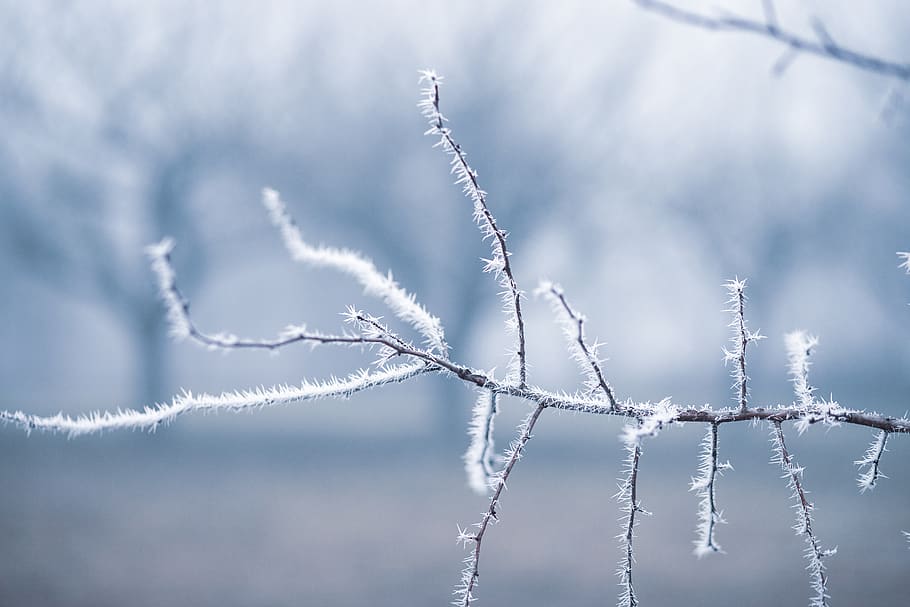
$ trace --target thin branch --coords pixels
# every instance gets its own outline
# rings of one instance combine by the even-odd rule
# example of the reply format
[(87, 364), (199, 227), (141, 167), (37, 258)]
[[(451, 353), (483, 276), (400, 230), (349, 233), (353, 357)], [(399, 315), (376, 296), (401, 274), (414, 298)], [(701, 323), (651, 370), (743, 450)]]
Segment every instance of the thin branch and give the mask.
[(883, 430), (879, 432), (876, 438), (868, 448), (862, 459), (853, 462), (860, 467), (867, 466), (866, 470), (861, 472), (858, 477), (857, 483), (861, 493), (874, 488), (878, 480), (882, 478), (888, 478), (880, 471), (880, 463), (884, 453), (887, 451), (886, 445), (889, 433)]
[(712, 422), (703, 442), (699, 468), (699, 476), (691, 480), (690, 491), (695, 491), (701, 499), (699, 511), (699, 523), (697, 529), (698, 537), (694, 542), (695, 546), (694, 554), (700, 558), (707, 554), (714, 552), (722, 552), (722, 548), (715, 540), (715, 529), (717, 524), (724, 522), (721, 512), (716, 508), (715, 483), (717, 475), (724, 471), (732, 468), (729, 462), (718, 463), (718, 424)]
[(758, 332), (752, 333), (747, 327), (745, 318), (744, 309), (746, 299), (745, 290), (746, 281), (736, 278), (727, 282), (724, 286), (728, 290), (729, 298), (727, 302), (731, 306), (724, 311), (731, 313), (733, 318), (729, 326), (732, 330), (732, 336), (730, 340), (733, 345), (732, 349), (723, 348), (725, 364), (731, 363), (735, 365), (731, 373), (734, 380), (733, 386), (741, 412), (746, 412), (748, 407), (748, 377), (746, 373), (746, 351), (748, 344), (766, 338)]
[(801, 479), (804, 468), (795, 464), (786, 446), (782, 427), (780, 421), (773, 421), (772, 440), (774, 452), (772, 462), (780, 465), (791, 489), (797, 512), (797, 521), (793, 528), (797, 535), (804, 535), (807, 547), (805, 556), (810, 563), (807, 567), (812, 577), (812, 587), (815, 594), (810, 600), (810, 607), (828, 607), (827, 574), (823, 559), (836, 553), (836, 549), (822, 549), (819, 541), (813, 530), (811, 512), (814, 506), (808, 501)]
[(527, 442), (531, 439), (533, 430), (542, 412), (548, 406), (539, 404), (519, 426), (518, 438), (514, 440), (504, 455), (506, 463), (504, 468), (494, 479), (494, 492), (490, 500), (488, 509), (484, 512), (480, 521), (474, 525), (478, 530), (472, 533), (467, 529), (459, 529), (458, 541), (465, 545), (473, 544), (472, 552), (465, 560), (466, 566), (462, 573), (462, 578), (454, 593), (456, 597), (455, 605), (469, 607), (475, 598), (473, 593), (479, 578), (479, 565), (483, 539), (490, 524), (498, 520), (498, 510), (501, 497), (514, 466), (522, 456)]
[(506, 326), (517, 333), (517, 350), (518, 384), (525, 387), (527, 378), (525, 333), (521, 305), (521, 294), (514, 277), (506, 244), (507, 233), (499, 228), (487, 204), (485, 191), (480, 188), (476, 173), (467, 162), (465, 153), (453, 138), (450, 128), (445, 126), (446, 118), (441, 114), (439, 88), (443, 79), (432, 70), (422, 70), (421, 79), (429, 84), (422, 90), (423, 98), (418, 105), (430, 125), (425, 134), (435, 135), (440, 138), (438, 144), (451, 158), (452, 171), (457, 177), (456, 184), (462, 185), (464, 192), (473, 202), (475, 222), (480, 226), (484, 239), (492, 239), (492, 259), (488, 260), (484, 272), (493, 272), (503, 289), (502, 294), (508, 315)]
[(333, 335), (310, 331), (303, 325), (290, 325), (275, 339), (244, 339), (228, 333), (209, 334), (200, 330), (190, 316), (190, 302), (181, 292), (176, 281), (176, 274), (169, 259), (175, 245), (171, 239), (164, 240), (147, 248), (147, 252), (152, 261), (152, 267), (158, 279), (161, 298), (165, 303), (172, 334), (179, 338), (189, 338), (204, 346), (215, 349), (261, 349), (274, 350), (295, 343), (306, 342), (311, 345), (326, 344), (368, 345), (379, 344), (388, 347), (386, 342), (392, 342), (407, 351), (415, 348), (400, 339), (378, 323), (378, 319), (350, 309), (347, 314), (367, 329), (363, 335)]
[[(592, 399), (586, 395), (548, 391), (534, 386), (520, 387), (510, 383), (502, 383), (482, 372), (446, 359), (427, 351), (404, 347), (388, 338), (357, 338), (365, 343), (380, 344), (396, 350), (400, 355), (422, 361), (419, 373), (439, 373), (448, 374), (474, 386), (487, 389), (496, 394), (515, 397), (550, 408), (581, 413), (616, 416), (628, 419), (655, 418), (651, 423), (660, 426), (671, 421), (680, 422), (718, 424), (759, 421), (783, 422), (801, 420), (807, 413), (803, 408), (779, 406), (752, 407), (746, 412), (735, 409), (716, 409), (660, 401), (659, 408), (649, 403), (625, 402), (614, 411), (602, 402)], [(837, 422), (903, 434), (910, 433), (910, 419), (887, 416), (865, 411), (839, 408), (831, 412), (819, 408), (808, 412), (821, 418), (827, 415)], [(145, 429), (159, 422), (157, 417), (148, 423), (144, 423), (146, 410), (119, 410), (115, 412), (95, 413), (75, 419), (82, 420), (117, 418), (117, 423), (105, 423), (87, 428), (80, 421), (78, 434), (116, 428)], [(70, 433), (73, 429), (73, 420), (67, 416), (33, 416), (18, 412), (0, 411), (0, 422), (12, 423), (28, 430), (34, 429)], [(266, 406), (270, 403), (252, 399), (248, 406)], [(233, 394), (255, 394), (262, 389), (255, 389)], [(412, 376), (407, 374), (398, 381), (408, 380)], [(662, 418), (654, 417), (658, 412), (662, 412)]]
[(812, 22), (818, 39), (813, 40), (785, 30), (777, 24), (776, 15), (767, 12), (768, 2), (764, 3), (766, 13), (764, 22), (734, 15), (725, 15), (713, 17), (692, 11), (661, 0), (632, 0), (642, 8), (682, 24), (712, 31), (737, 32), (759, 35), (785, 45), (789, 51), (804, 52), (852, 66), (862, 70), (910, 82), (910, 63), (901, 63), (881, 58), (842, 46), (833, 41), (824, 28), (819, 29), (817, 19)]
[(470, 488), (480, 495), (485, 495), (489, 492), (496, 473), (494, 467), (495, 462), (494, 425), (495, 419), (498, 413), (498, 394), (482, 388), (478, 394), (469, 428), (470, 444), (464, 456), (465, 467)]
[(770, 29), (776, 29), (779, 27), (774, 0), (762, 0), (762, 5), (766, 26)]
[(613, 497), (621, 503), (621, 510), (625, 515), (622, 531), (617, 537), (622, 548), (623, 554), (616, 572), (620, 580), (619, 584), (621, 588), (618, 605), (622, 607), (637, 607), (638, 601), (633, 582), (634, 548), (634, 529), (637, 523), (636, 518), (637, 512), (646, 515), (650, 514), (641, 507), (637, 491), (638, 473), (642, 440), (647, 435), (656, 435), (657, 429), (652, 423), (650, 428), (645, 428), (648, 418), (639, 417), (634, 425), (626, 425), (622, 437), (627, 453), (625, 464), (625, 477), (620, 479), (618, 493)]
[(810, 366), (809, 358), (813, 350), (818, 344), (818, 338), (808, 334), (804, 331), (794, 331), (785, 335), (785, 342), (788, 358), (788, 371), (791, 377), (798, 405), (807, 409), (811, 408), (815, 401), (813, 392), (814, 388), (808, 383), (808, 374)]
[(21, 412), (0, 411), (0, 421), (16, 425), (30, 432), (34, 430), (66, 433), (71, 437), (110, 430), (123, 429), (155, 430), (159, 425), (171, 422), (179, 416), (187, 413), (228, 410), (233, 411), (268, 407), (296, 402), (327, 398), (347, 398), (359, 392), (392, 383), (400, 383), (432, 369), (423, 363), (411, 363), (376, 371), (360, 370), (345, 379), (334, 378), (320, 382), (305, 381), (299, 386), (286, 386), (261, 387), (250, 390), (229, 392), (218, 395), (184, 393), (173, 398), (171, 403), (152, 406), (139, 410), (129, 409), (112, 412), (97, 412), (76, 417), (60, 414), (45, 417), (25, 414)]
[(424, 337), (429, 348), (444, 357), (448, 349), (441, 321), (417, 302), (415, 297), (397, 284), (391, 274), (382, 274), (369, 259), (354, 251), (320, 246), (315, 248), (304, 241), (299, 229), (289, 214), (277, 191), (267, 188), (263, 190), (262, 198), (273, 223), (280, 231), (286, 247), (294, 260), (315, 267), (331, 268), (349, 275), (360, 283), (366, 294), (379, 298), (389, 307), (396, 316), (413, 327)]
[(605, 378), (601, 366), (602, 361), (597, 354), (599, 344), (595, 342), (591, 347), (586, 342), (584, 336), (584, 329), (585, 317), (574, 310), (567, 300), (561, 287), (551, 283), (545, 282), (540, 285), (537, 291), (547, 297), (553, 304), (558, 317), (562, 321), (570, 352), (583, 371), (588, 377), (587, 386), (592, 393), (598, 389), (602, 390), (608, 399), (611, 411), (616, 411), (617, 404), (613, 388)]

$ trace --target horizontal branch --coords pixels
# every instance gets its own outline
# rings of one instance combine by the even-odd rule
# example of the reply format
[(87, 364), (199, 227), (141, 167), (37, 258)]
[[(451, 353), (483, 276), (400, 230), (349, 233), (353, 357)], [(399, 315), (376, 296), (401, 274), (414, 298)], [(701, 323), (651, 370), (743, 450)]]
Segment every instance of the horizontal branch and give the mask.
[(153, 430), (162, 424), (167, 423), (186, 413), (225, 410), (236, 411), (325, 398), (347, 398), (359, 392), (391, 383), (398, 383), (426, 372), (429, 368), (421, 363), (412, 363), (374, 371), (361, 370), (344, 379), (332, 379), (321, 382), (304, 382), (299, 386), (277, 386), (224, 393), (219, 395), (186, 393), (174, 397), (170, 403), (147, 407), (141, 410), (131, 409), (108, 412), (100, 412), (74, 417), (60, 413), (53, 416), (39, 416), (16, 412), (0, 411), (0, 421), (18, 426), (30, 432), (34, 430), (65, 433), (72, 437), (108, 430), (127, 429), (140, 429)]
[[(274, 388), (230, 393), (222, 396), (203, 395), (196, 398), (188, 394), (174, 398), (171, 404), (137, 410), (97, 413), (77, 418), (61, 415), (46, 417), (29, 415), (19, 412), (0, 411), (0, 422), (13, 423), (27, 430), (33, 429), (64, 432), (75, 435), (115, 428), (149, 428), (187, 412), (208, 409), (241, 409), (316, 398), (343, 397), (365, 389), (389, 383), (404, 381), (422, 373), (444, 373), (499, 395), (506, 395), (526, 400), (544, 407), (589, 414), (610, 415), (634, 420), (651, 417), (656, 411), (654, 404), (625, 401), (614, 410), (608, 402), (583, 395), (552, 392), (536, 387), (499, 382), (481, 371), (475, 370), (428, 351), (404, 344), (391, 337), (356, 337), (359, 343), (383, 345), (398, 354), (418, 362), (373, 372), (363, 371), (354, 374), (350, 382), (338, 380), (313, 384), (304, 381), (303, 388)], [(673, 422), (720, 424), (759, 420), (775, 422), (794, 421), (810, 416), (842, 423), (873, 428), (896, 434), (910, 433), (910, 419), (892, 417), (870, 412), (840, 408), (809, 408), (794, 406), (750, 407), (747, 411), (678, 405), (662, 401), (663, 409), (674, 408)]]

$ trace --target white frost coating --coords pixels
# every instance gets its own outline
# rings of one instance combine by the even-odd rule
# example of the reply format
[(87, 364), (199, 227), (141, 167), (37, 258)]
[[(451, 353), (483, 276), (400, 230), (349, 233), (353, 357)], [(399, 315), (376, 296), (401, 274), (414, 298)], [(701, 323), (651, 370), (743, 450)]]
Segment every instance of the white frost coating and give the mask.
[(866, 470), (861, 472), (856, 480), (861, 493), (863, 493), (874, 488), (878, 480), (882, 478), (888, 478), (880, 471), (880, 462), (883, 455), (887, 450), (886, 445), (889, 433), (881, 430), (877, 437), (870, 445), (865, 453), (863, 458), (854, 462), (857, 465), (861, 467), (866, 466)]
[(468, 433), (471, 439), (469, 446), (464, 456), (465, 467), (469, 487), (478, 494), (487, 495), (496, 476), (495, 468), (494, 421), (498, 412), (497, 395), (489, 390), (481, 389), (476, 400)]
[(813, 349), (818, 345), (818, 338), (810, 335), (806, 331), (799, 330), (785, 334), (785, 342), (788, 358), (788, 369), (797, 399), (797, 404), (804, 409), (810, 409), (814, 403), (813, 387), (808, 383), (808, 374), (810, 365), (809, 358)]
[(511, 273), (506, 246), (507, 233), (499, 228), (486, 203), (486, 192), (479, 187), (476, 173), (467, 162), (465, 153), (452, 137), (451, 129), (445, 126), (447, 120), (439, 108), (438, 88), (442, 83), (442, 77), (429, 69), (420, 71), (420, 81), (429, 83), (421, 90), (422, 98), (417, 105), (428, 122), (428, 128), (424, 134), (438, 136), (439, 140), (436, 145), (442, 148), (450, 157), (451, 173), (456, 176), (455, 185), (461, 185), (464, 193), (473, 202), (474, 220), (480, 229), (484, 240), (491, 239), (492, 258), (484, 260), (484, 272), (492, 273), (502, 288), (501, 296), (506, 317), (505, 328), (509, 333), (517, 335), (519, 342), (511, 358), (510, 371), (517, 376), (520, 384), (524, 386), (526, 375), (524, 333), (520, 302), (522, 295)]
[(591, 395), (602, 389), (609, 401), (612, 409), (616, 409), (616, 400), (612, 387), (605, 378), (602, 368), (603, 361), (597, 352), (602, 344), (596, 341), (590, 345), (585, 341), (584, 330), (585, 317), (572, 308), (568, 302), (561, 287), (551, 282), (543, 281), (535, 291), (535, 295), (542, 295), (551, 303), (554, 313), (561, 324), (570, 354), (586, 377), (585, 386)]
[(344, 379), (333, 378), (327, 381), (315, 382), (305, 381), (299, 386), (277, 386), (224, 393), (218, 395), (185, 393), (174, 397), (170, 404), (162, 404), (138, 410), (129, 409), (112, 412), (96, 412), (76, 417), (60, 414), (45, 417), (16, 412), (0, 411), (0, 421), (17, 425), (29, 431), (35, 430), (67, 433), (71, 437), (108, 430), (127, 429), (145, 429), (152, 430), (159, 425), (173, 421), (177, 416), (191, 412), (227, 410), (232, 411), (270, 406), (323, 398), (345, 398), (361, 391), (387, 384), (404, 381), (425, 371), (428, 367), (423, 363), (413, 363), (376, 371), (361, 370)]
[(191, 324), (187, 314), (186, 304), (180, 297), (176, 288), (176, 276), (169, 257), (175, 245), (174, 240), (170, 238), (165, 238), (157, 243), (146, 247), (146, 253), (150, 259), (152, 269), (157, 279), (160, 295), (166, 307), (168, 324), (172, 335), (179, 340), (187, 338), (191, 332)]
[(748, 377), (746, 373), (746, 348), (748, 344), (766, 338), (757, 331), (753, 333), (748, 329), (745, 319), (744, 310), (746, 281), (736, 278), (726, 282), (723, 286), (727, 289), (729, 296), (727, 303), (731, 306), (724, 311), (731, 313), (733, 318), (729, 326), (732, 331), (730, 341), (733, 345), (732, 349), (723, 348), (725, 365), (730, 362), (734, 365), (731, 375), (734, 381), (733, 386), (735, 397), (741, 410), (745, 411), (747, 407), (748, 391)]
[(628, 446), (640, 445), (643, 438), (657, 436), (664, 426), (669, 425), (679, 417), (679, 408), (671, 402), (670, 398), (666, 398), (655, 405), (645, 404), (640, 407), (649, 413), (642, 417), (641, 421), (637, 426), (629, 424), (625, 426), (620, 438)]
[(286, 247), (294, 260), (316, 267), (332, 268), (351, 276), (361, 284), (365, 293), (383, 300), (397, 317), (409, 324), (422, 334), (430, 348), (445, 356), (448, 348), (440, 320), (431, 314), (409, 293), (397, 284), (390, 273), (386, 275), (379, 272), (371, 260), (352, 250), (320, 246), (316, 247), (307, 244), (289, 214), (278, 192), (266, 187), (261, 196), (273, 223), (280, 231)]
[(712, 423), (702, 443), (698, 470), (699, 476), (691, 479), (690, 490), (696, 492), (700, 499), (698, 515), (697, 537), (694, 541), (695, 548), (693, 552), (699, 558), (714, 552), (724, 552), (715, 539), (715, 529), (717, 524), (724, 523), (722, 513), (716, 508), (715, 485), (717, 475), (733, 468), (729, 461), (722, 463), (718, 463), (717, 438), (718, 426)]
[(905, 270), (910, 275), (910, 252), (898, 252), (897, 255), (903, 260), (899, 267)]
[(780, 422), (773, 422), (771, 436), (773, 451), (772, 463), (780, 465), (788, 482), (788, 486), (791, 490), (791, 497), (794, 501), (793, 507), (797, 512), (796, 523), (792, 526), (797, 536), (803, 535), (806, 543), (804, 556), (809, 562), (806, 568), (810, 573), (812, 580), (811, 584), (814, 594), (810, 599), (809, 607), (828, 607), (827, 572), (823, 559), (836, 554), (837, 548), (823, 549), (813, 529), (812, 511), (814, 507), (807, 499), (806, 492), (802, 485), (802, 477), (804, 468), (796, 464), (786, 447), (784, 436)]

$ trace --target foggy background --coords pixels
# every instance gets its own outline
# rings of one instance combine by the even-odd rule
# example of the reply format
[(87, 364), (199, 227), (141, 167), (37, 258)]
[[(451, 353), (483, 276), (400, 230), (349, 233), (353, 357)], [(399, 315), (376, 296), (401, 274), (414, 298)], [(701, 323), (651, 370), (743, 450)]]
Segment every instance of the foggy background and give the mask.
[[(171, 235), (178, 278), (202, 330), (270, 337), (292, 322), (335, 333), (348, 303), (380, 316), (387, 312), (343, 277), (290, 262), (258, 199), (263, 185), (278, 189), (310, 242), (357, 248), (394, 276), (444, 322), (455, 360), (484, 370), (508, 364), (496, 283), (480, 272), (489, 251), (419, 114), (417, 69), (432, 67), (445, 77), (442, 106), (509, 238), (516, 278), (528, 293), (544, 278), (559, 282), (575, 306), (588, 315), (587, 335), (607, 342), (605, 370), (620, 397), (720, 406), (733, 400), (721, 350), (728, 337), (723, 281), (748, 277), (748, 323), (769, 337), (749, 352), (753, 403), (791, 402), (782, 335), (801, 328), (821, 336), (810, 381), (844, 405), (904, 416), (910, 380), (910, 278), (897, 268), (896, 251), (910, 250), (910, 112), (906, 85), (838, 63), (802, 55), (779, 77), (770, 71), (784, 49), (761, 38), (690, 29), (618, 0), (599, 3), (106, 2), (0, 2), (0, 408), (46, 414), (134, 407), (167, 400), (180, 389), (211, 392), (346, 373), (374, 360), (370, 353), (301, 348), (225, 355), (169, 340), (143, 247)], [(153, 435), (126, 432), (70, 440), (0, 428), (0, 605), (243, 605), (442, 604), (457, 581), (464, 552), (455, 544), (456, 526), (476, 521), (486, 502), (466, 488), (461, 462), (473, 392), (441, 377), (426, 377), (344, 401), (317, 402), (236, 415), (188, 416)], [(721, 457), (736, 466), (717, 485), (728, 523), (717, 534), (728, 554), (697, 560), (690, 555), (698, 498), (688, 493), (703, 427), (672, 428), (645, 444), (641, 466), (643, 507), (654, 512), (638, 529), (636, 581), (647, 605), (805, 604), (809, 590), (785, 483), (772, 465), (764, 428), (722, 428)], [(620, 422), (547, 411), (503, 501), (503, 520), (485, 541), (478, 595), (484, 604), (585, 605), (614, 601), (619, 507), (611, 500), (621, 465)], [(901, 529), (910, 529), (908, 445), (894, 436), (882, 467), (889, 477), (869, 496), (855, 491), (855, 465), (874, 433), (853, 427), (787, 434), (818, 508), (816, 530), (825, 546), (840, 546), (828, 566), (835, 605), (899, 603), (910, 561)], [(910, 57), (910, 5), (890, 2), (780, 2), (781, 24), (808, 37), (817, 16), (840, 44), (899, 61)], [(546, 388), (575, 388), (580, 380), (547, 304), (530, 298), (526, 305), (530, 379)], [(504, 447), (527, 405), (505, 400), (497, 436)], [(729, 8), (760, 18), (761, 3), (741, 0)], [(681, 3), (710, 12), (709, 3)]]

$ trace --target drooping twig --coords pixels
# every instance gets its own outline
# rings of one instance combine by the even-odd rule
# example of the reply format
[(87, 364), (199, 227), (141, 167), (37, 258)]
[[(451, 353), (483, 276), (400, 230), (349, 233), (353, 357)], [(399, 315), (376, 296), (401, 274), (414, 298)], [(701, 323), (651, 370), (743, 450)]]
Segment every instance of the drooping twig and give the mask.
[(797, 535), (804, 535), (807, 546), (805, 556), (809, 562), (808, 569), (812, 578), (812, 587), (815, 593), (810, 600), (810, 607), (828, 607), (827, 574), (823, 559), (836, 553), (836, 549), (822, 549), (819, 541), (813, 530), (811, 513), (813, 506), (808, 500), (801, 480), (804, 469), (796, 464), (787, 449), (780, 421), (774, 421), (771, 439), (773, 445), (774, 455), (772, 462), (780, 465), (788, 482), (797, 511), (797, 521), (793, 528)]
[(605, 378), (601, 367), (602, 361), (598, 355), (599, 344), (596, 342), (589, 346), (586, 342), (584, 336), (584, 329), (585, 317), (574, 310), (567, 300), (561, 287), (552, 283), (544, 282), (538, 287), (537, 292), (543, 294), (553, 303), (555, 311), (562, 322), (570, 353), (587, 376), (586, 386), (592, 393), (599, 389), (603, 391), (608, 400), (611, 410), (616, 410), (617, 404), (613, 388)]
[(910, 81), (910, 63), (902, 63), (884, 59), (848, 48), (836, 43), (817, 19), (812, 21), (817, 39), (813, 40), (788, 31), (780, 27), (774, 11), (768, 12), (769, 1), (764, 3), (766, 18), (764, 22), (733, 15), (708, 16), (661, 0), (632, 0), (643, 8), (680, 23), (712, 31), (738, 32), (759, 35), (780, 43), (786, 46), (788, 56), (792, 57), (793, 53), (804, 52), (852, 66), (860, 69), (905, 81)]
[(519, 386), (526, 385), (527, 376), (524, 322), (521, 309), (522, 294), (515, 280), (506, 243), (507, 234), (499, 228), (487, 204), (486, 193), (480, 188), (476, 173), (467, 162), (465, 153), (454, 139), (450, 128), (445, 125), (446, 119), (441, 112), (439, 90), (442, 79), (432, 70), (422, 70), (420, 80), (429, 83), (422, 91), (423, 97), (418, 105), (429, 124), (426, 134), (439, 136), (439, 144), (451, 158), (452, 172), (457, 176), (456, 184), (462, 185), (465, 193), (473, 202), (475, 220), (481, 228), (484, 239), (492, 239), (492, 259), (488, 260), (483, 271), (494, 273), (503, 289), (502, 295), (508, 316), (505, 327), (516, 332), (518, 343), (516, 353)]
[(698, 536), (694, 542), (695, 546), (694, 554), (700, 558), (705, 555), (714, 552), (722, 552), (721, 546), (715, 541), (715, 529), (717, 524), (724, 522), (721, 512), (717, 509), (715, 491), (715, 482), (718, 474), (733, 467), (729, 462), (718, 463), (718, 424), (712, 423), (702, 443), (700, 463), (698, 470), (699, 476), (691, 479), (690, 491), (695, 491), (701, 499), (698, 516), (699, 522), (696, 530)]
[(498, 508), (503, 491), (515, 465), (522, 456), (527, 442), (531, 439), (533, 430), (546, 405), (538, 404), (519, 426), (517, 439), (513, 441), (504, 456), (505, 466), (493, 479), (493, 494), (490, 500), (488, 509), (484, 512), (480, 521), (474, 524), (477, 530), (472, 532), (468, 529), (459, 529), (458, 540), (465, 546), (472, 545), (473, 549), (466, 559), (461, 581), (454, 592), (456, 599), (455, 604), (464, 607), (469, 607), (475, 598), (473, 593), (479, 578), (479, 567), (482, 544), (485, 534), (491, 523), (498, 520)]
[(748, 377), (746, 373), (746, 350), (749, 343), (760, 340), (765, 337), (758, 332), (752, 333), (747, 327), (744, 311), (745, 301), (745, 281), (737, 278), (724, 283), (729, 295), (728, 303), (730, 307), (724, 310), (732, 314), (732, 320), (730, 324), (732, 335), (730, 340), (733, 345), (732, 349), (723, 348), (725, 364), (730, 363), (734, 365), (731, 375), (734, 381), (733, 387), (736, 396), (740, 411), (745, 412), (748, 406)]
[(623, 531), (618, 537), (623, 550), (623, 555), (616, 573), (620, 579), (621, 590), (618, 605), (622, 607), (636, 607), (638, 602), (633, 583), (633, 575), (634, 553), (633, 544), (637, 513), (648, 514), (641, 507), (637, 493), (638, 469), (641, 452), (641, 442), (626, 444), (627, 455), (626, 464), (626, 475), (620, 484), (620, 490), (616, 497), (622, 505), (621, 510), (625, 515)]
[(470, 444), (464, 456), (465, 467), (470, 488), (478, 494), (485, 495), (489, 492), (496, 473), (494, 468), (495, 462), (494, 424), (498, 411), (498, 395), (488, 390), (481, 389), (478, 394), (469, 428)]
[(857, 481), (859, 489), (863, 493), (874, 488), (878, 480), (882, 478), (888, 478), (880, 471), (880, 463), (884, 453), (887, 451), (886, 445), (889, 434), (887, 431), (880, 431), (878, 435), (868, 448), (862, 459), (855, 461), (855, 464), (861, 467), (866, 466), (867, 468), (859, 474)]

